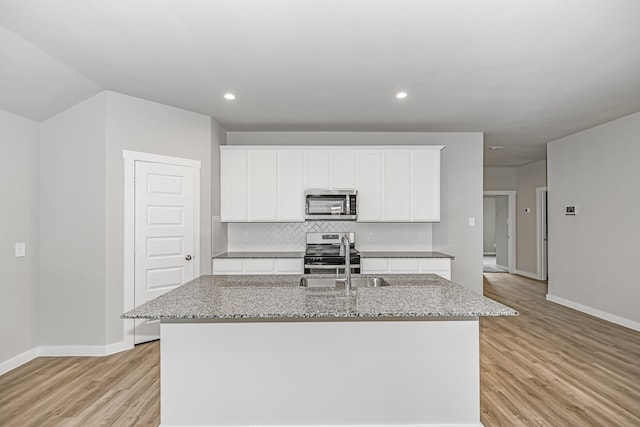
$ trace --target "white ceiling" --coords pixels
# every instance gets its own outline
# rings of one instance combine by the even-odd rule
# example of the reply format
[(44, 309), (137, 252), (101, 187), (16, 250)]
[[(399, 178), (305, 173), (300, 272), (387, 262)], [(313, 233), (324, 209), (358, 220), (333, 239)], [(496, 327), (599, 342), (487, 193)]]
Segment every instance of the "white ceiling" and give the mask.
[[(627, 0), (0, 0), (0, 47), (0, 108), (40, 121), (104, 89), (108, 89), (213, 116), (226, 130), (403, 131), (485, 131), (485, 145), (503, 145), (505, 149), (485, 152), (485, 166), (524, 164), (545, 157), (545, 142), (640, 111), (640, 0)], [(222, 96), (227, 90), (238, 95), (234, 102), (225, 101)], [(410, 94), (402, 101), (393, 96), (400, 89)]]

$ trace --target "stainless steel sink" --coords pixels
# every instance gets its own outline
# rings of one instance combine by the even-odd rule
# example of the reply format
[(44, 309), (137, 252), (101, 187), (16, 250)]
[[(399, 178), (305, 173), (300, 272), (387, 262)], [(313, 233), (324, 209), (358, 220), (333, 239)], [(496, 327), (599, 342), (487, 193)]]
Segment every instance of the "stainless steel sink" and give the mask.
[[(333, 277), (328, 278), (324, 277), (302, 277), (300, 281), (300, 286), (311, 288), (340, 288), (344, 287), (344, 281)], [(374, 287), (387, 286), (389, 285), (382, 277), (351, 277), (351, 284), (352, 288), (365, 287)]]

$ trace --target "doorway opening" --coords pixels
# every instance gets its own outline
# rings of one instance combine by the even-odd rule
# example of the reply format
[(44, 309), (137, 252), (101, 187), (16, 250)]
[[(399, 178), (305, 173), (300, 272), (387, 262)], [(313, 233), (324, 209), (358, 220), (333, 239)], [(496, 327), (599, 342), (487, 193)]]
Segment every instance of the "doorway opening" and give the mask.
[(515, 191), (485, 191), (483, 199), (483, 272), (515, 272)]

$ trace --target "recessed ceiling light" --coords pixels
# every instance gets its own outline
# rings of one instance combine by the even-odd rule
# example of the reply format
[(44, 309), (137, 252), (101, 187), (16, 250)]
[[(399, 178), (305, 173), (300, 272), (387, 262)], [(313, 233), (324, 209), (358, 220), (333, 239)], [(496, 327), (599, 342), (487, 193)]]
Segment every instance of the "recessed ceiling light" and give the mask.
[(491, 150), (500, 150), (504, 148), (504, 146), (490, 146), (486, 149)]
[(225, 99), (228, 100), (234, 100), (236, 98), (234, 94), (230, 93), (226, 93), (224, 96)]
[(409, 95), (405, 92), (399, 92), (396, 94), (396, 98), (401, 99), (403, 99), (407, 97)]

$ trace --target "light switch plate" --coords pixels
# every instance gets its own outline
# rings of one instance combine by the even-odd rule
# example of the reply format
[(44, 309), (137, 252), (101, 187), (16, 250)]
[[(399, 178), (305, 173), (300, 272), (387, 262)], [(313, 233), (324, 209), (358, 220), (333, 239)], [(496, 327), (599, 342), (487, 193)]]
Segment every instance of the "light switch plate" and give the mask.
[(469, 217), (468, 220), (468, 226), (471, 227), (475, 227), (476, 225), (475, 217)]
[(26, 243), (24, 242), (18, 242), (16, 243), (15, 244), (15, 257), (25, 257), (26, 255)]

